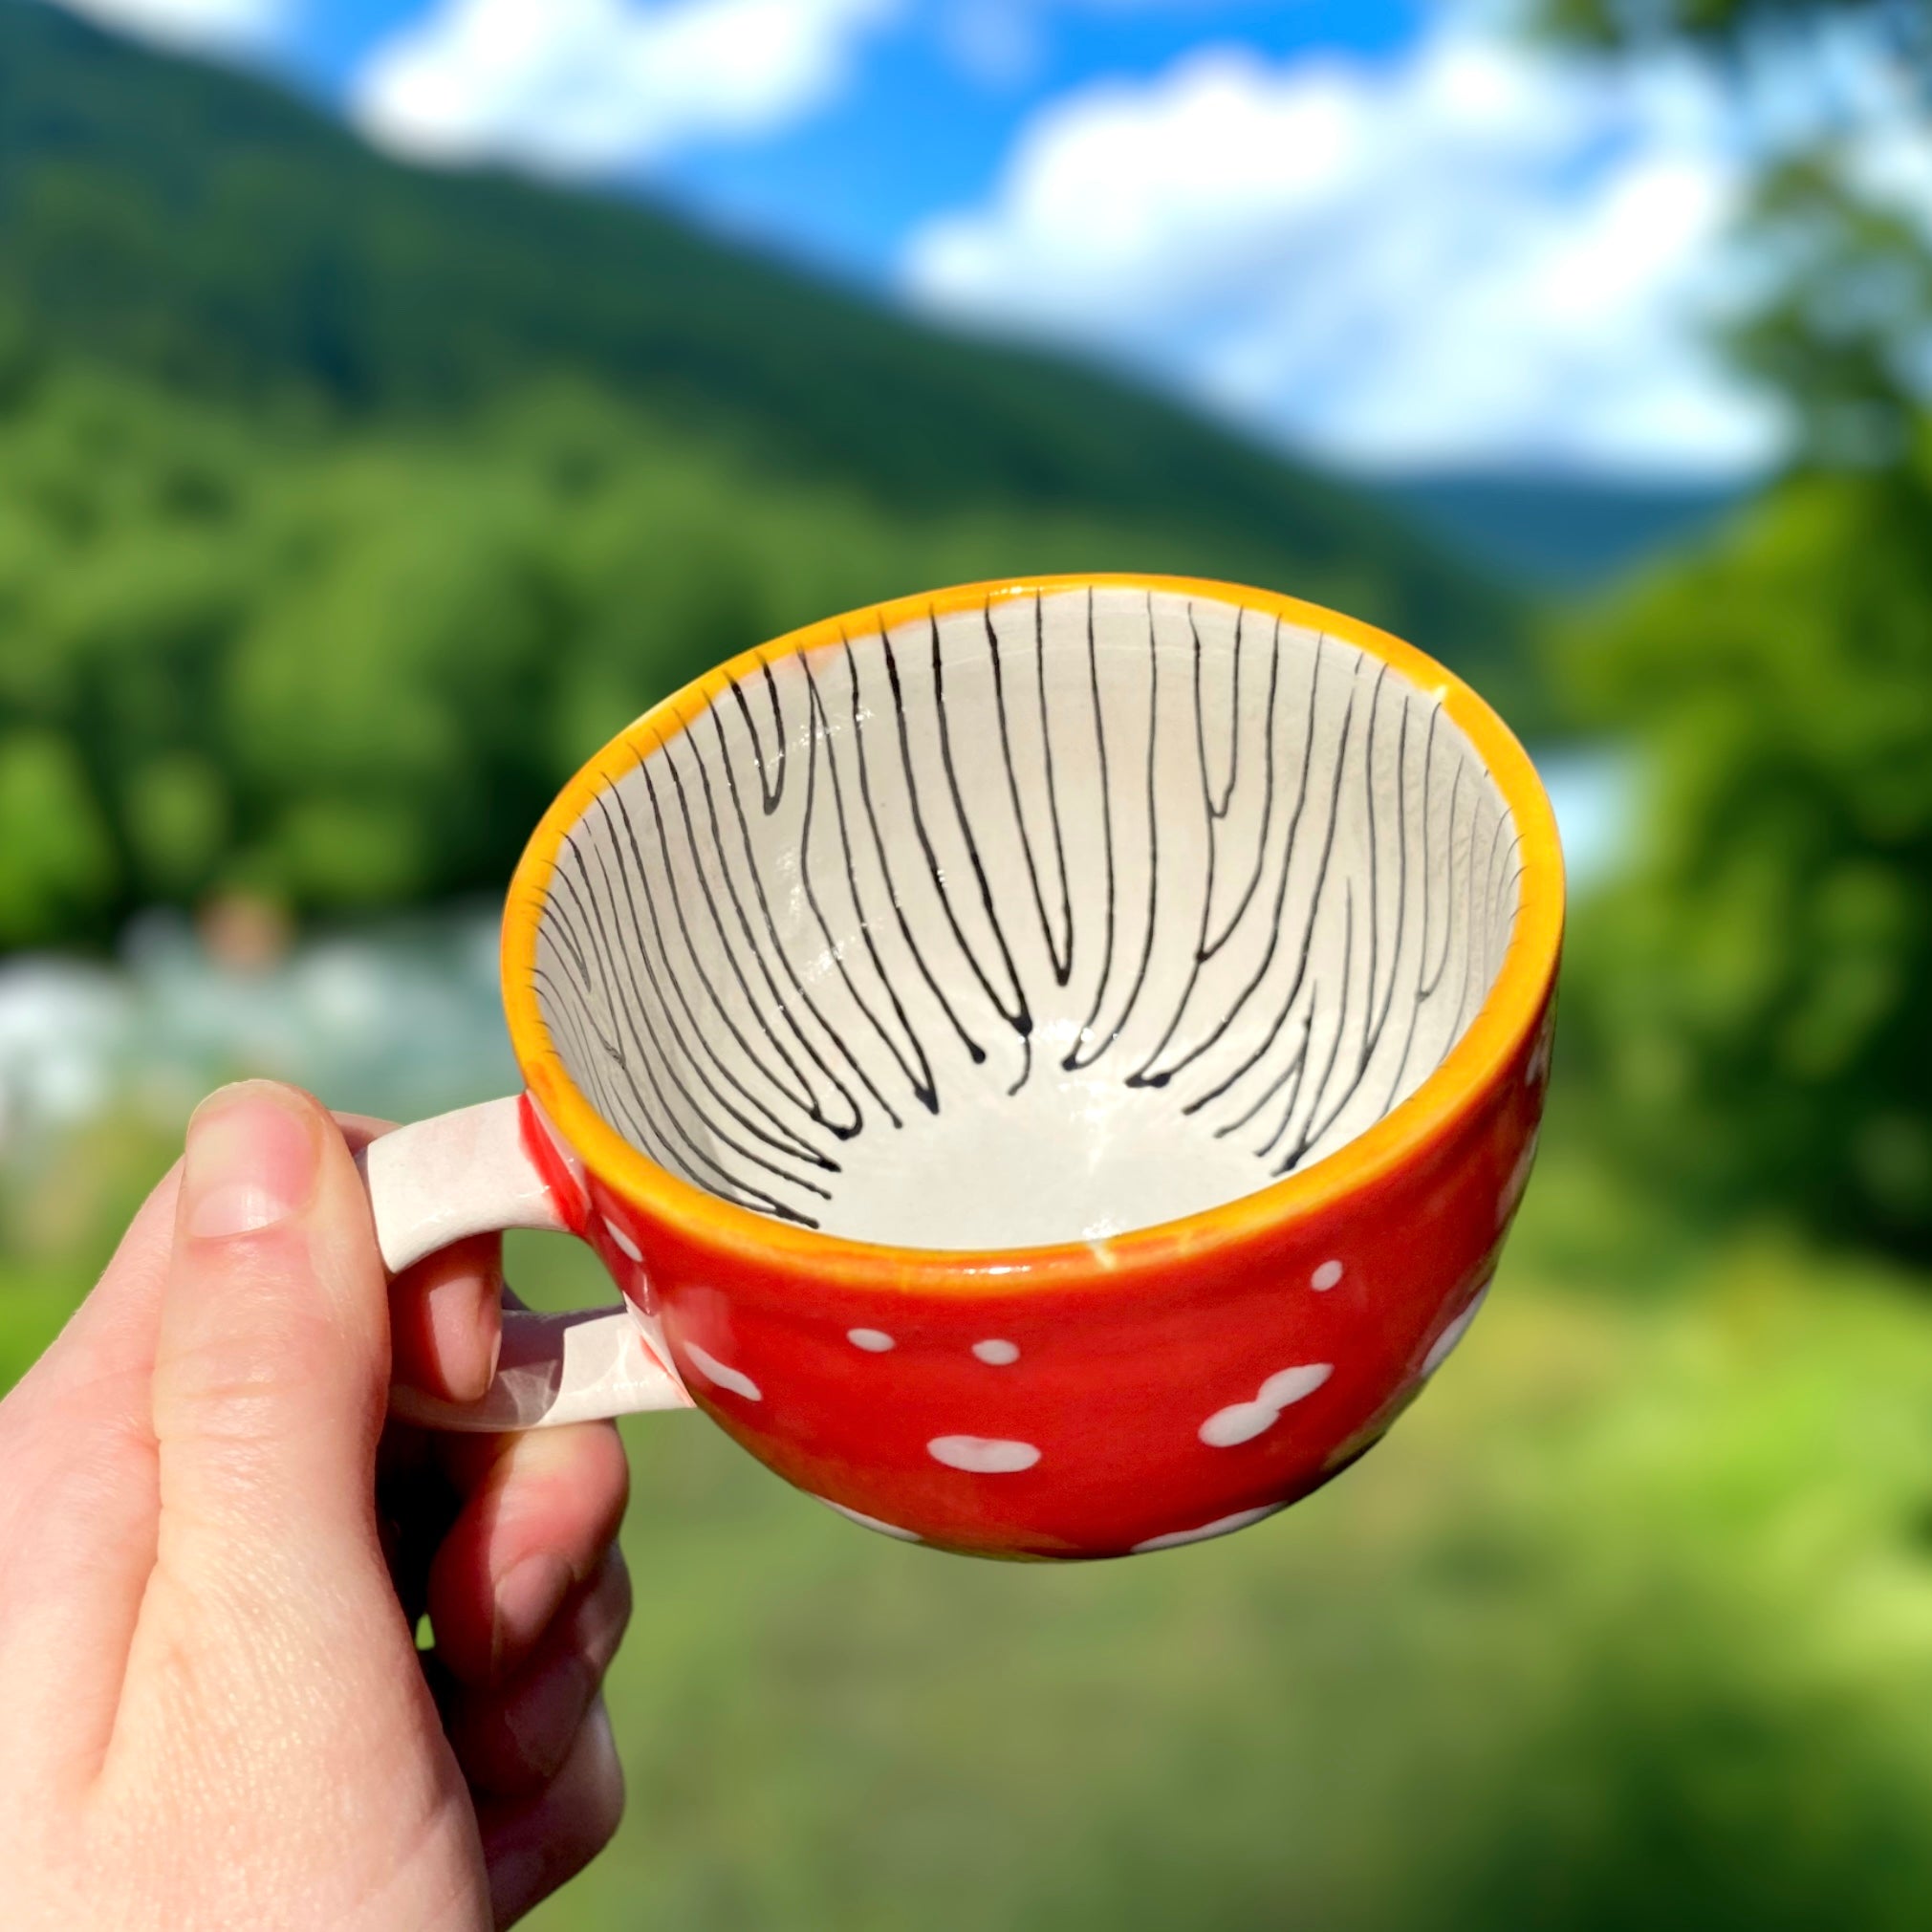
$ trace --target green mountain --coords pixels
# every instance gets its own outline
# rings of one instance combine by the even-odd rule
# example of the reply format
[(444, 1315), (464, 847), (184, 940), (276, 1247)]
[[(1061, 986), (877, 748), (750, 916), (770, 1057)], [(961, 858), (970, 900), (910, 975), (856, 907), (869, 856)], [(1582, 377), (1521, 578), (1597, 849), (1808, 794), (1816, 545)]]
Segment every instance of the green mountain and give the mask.
[(418, 171), (380, 158), (313, 108), (263, 82), (136, 48), (32, 0), (0, 0), (0, 944), (106, 933), (137, 904), (245, 885), (306, 908), (345, 910), (498, 883), (555, 781), (619, 724), (705, 663), (816, 615), (943, 581), (1056, 569), (1142, 568), (1222, 575), (1287, 588), (1405, 633), (1472, 676), (1521, 723), (1531, 703), (1515, 600), (1366, 494), (1300, 468), (1143, 392), (1064, 360), (954, 337), (719, 242), (636, 202), (558, 191), (500, 175)]
[(1382, 491), (1448, 547), (1509, 580), (1547, 591), (1594, 590), (1628, 571), (1701, 539), (1755, 494), (1749, 484), (1616, 482), (1572, 475), (1445, 472), (1406, 478), (1382, 486)]
[(1357, 574), (1376, 580), (1378, 613), (1472, 645), (1498, 618), (1495, 600), (1363, 498), (1205, 425), (1177, 407), (1063, 361), (955, 339), (718, 243), (636, 203), (557, 192), (505, 177), (435, 174), (392, 164), (296, 100), (232, 74), (158, 57), (27, 0), (0, 3), (0, 293), (65, 344), (197, 393), (249, 402), (294, 390), (353, 417), (384, 412), (432, 418), (471, 406), (536, 371), (570, 371), (706, 430), (726, 430), (806, 481), (834, 476), (920, 509), (957, 510), (1040, 503), (1152, 523), (1174, 532), (1164, 550), (1249, 559), (1282, 578)]

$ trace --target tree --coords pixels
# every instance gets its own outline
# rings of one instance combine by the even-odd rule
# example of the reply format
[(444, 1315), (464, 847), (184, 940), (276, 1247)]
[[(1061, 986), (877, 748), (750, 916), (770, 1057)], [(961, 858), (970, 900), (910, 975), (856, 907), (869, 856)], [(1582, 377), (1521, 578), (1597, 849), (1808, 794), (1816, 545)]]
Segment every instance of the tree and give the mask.
[(1932, 1257), (1932, 439), (1923, 436), (1911, 464), (1877, 472), (1795, 476), (1708, 552), (1639, 589), (1584, 635), (1574, 662), (1594, 716), (1634, 728), (1648, 761), (1651, 814), (1636, 876), (1584, 912), (1576, 951), (1577, 1017), (1626, 1152), (1704, 1199), (1793, 1210), (1822, 1228)]
[[(1704, 1201), (1796, 1213), (1821, 1230), (1932, 1259), (1932, 226), (1892, 190), (1872, 156), (1885, 127), (1854, 112), (1767, 165), (1739, 240), (1757, 265), (1760, 298), (1728, 336), (1737, 362), (1785, 400), (1796, 432), (1787, 470), (1732, 530), (1597, 613), (1570, 642), (1583, 715), (1632, 732), (1645, 757), (1651, 795), (1635, 874), (1581, 919), (1575, 954), (1576, 1026), (1624, 1153)], [(1557, 26), (1617, 46), (1663, 35), (1694, 41), (1739, 73), (1769, 48), (1850, 23), (1913, 89), (1930, 73), (1923, 7), (1796, 5), (1788, 0), (1555, 0)]]
[(1832, 467), (1868, 467), (1907, 461), (1914, 417), (1932, 391), (1932, 213), (1924, 155), (1907, 152), (1926, 136), (1932, 101), (1932, 9), (1922, 0), (1545, 0), (1543, 25), (1560, 37), (1609, 54), (1639, 54), (1671, 45), (1694, 48), (1726, 79), (1741, 104), (1767, 91), (1789, 119), (1793, 94), (1808, 98), (1802, 114), (1765, 148), (1762, 171), (1738, 240), (1753, 264), (1759, 295), (1727, 335), (1736, 360), (1791, 404), (1798, 435), (1796, 458)]
[(1850, 24), (1911, 61), (1932, 59), (1932, 24), (1921, 0), (1546, 0), (1545, 24), (1560, 35), (1605, 51), (1639, 49), (1664, 43), (1687, 43), (1709, 54), (1735, 59), (1751, 56), (1769, 44)]

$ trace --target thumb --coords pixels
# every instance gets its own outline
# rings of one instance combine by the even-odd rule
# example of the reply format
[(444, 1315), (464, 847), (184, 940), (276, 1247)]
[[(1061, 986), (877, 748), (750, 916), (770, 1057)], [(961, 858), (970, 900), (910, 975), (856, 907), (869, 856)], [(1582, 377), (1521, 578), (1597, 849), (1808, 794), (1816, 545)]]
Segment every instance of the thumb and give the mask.
[(296, 1089), (252, 1080), (221, 1090), (201, 1104), (189, 1125), (154, 1368), (153, 1421), (159, 1454), (163, 1549), (173, 1564), (206, 1537), (228, 1574), (259, 1571), (270, 1552), (310, 1552), (339, 1564), (348, 1539), (375, 1551), (373, 1472), (390, 1370), (386, 1287), (362, 1187), (338, 1128), (315, 1100)]

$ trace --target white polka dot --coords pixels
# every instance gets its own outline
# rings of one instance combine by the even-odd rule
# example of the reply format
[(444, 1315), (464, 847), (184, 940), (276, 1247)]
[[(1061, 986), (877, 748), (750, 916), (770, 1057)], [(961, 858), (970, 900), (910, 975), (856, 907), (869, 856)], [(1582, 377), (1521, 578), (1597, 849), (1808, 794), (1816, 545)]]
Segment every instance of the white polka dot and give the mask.
[(849, 1508), (828, 1498), (818, 1497), (826, 1506), (854, 1523), (885, 1535), (911, 1543), (920, 1543), (923, 1539), (916, 1532)]
[(890, 1351), (896, 1347), (895, 1337), (883, 1332), (869, 1328), (855, 1328), (847, 1331), (847, 1339), (855, 1346), (867, 1352), (879, 1353)]
[(1039, 1462), (1042, 1454), (1036, 1446), (1023, 1442), (961, 1435), (936, 1437), (927, 1444), (928, 1453), (944, 1465), (974, 1473), (1014, 1473), (1030, 1468)]
[(1322, 1386), (1333, 1375), (1333, 1364), (1314, 1363), (1295, 1366), (1276, 1373), (1264, 1382), (1255, 1400), (1234, 1403), (1212, 1414), (1199, 1428), (1200, 1439), (1211, 1447), (1234, 1447), (1263, 1434), (1278, 1420), (1282, 1411)]
[(1310, 1285), (1313, 1290), (1325, 1292), (1335, 1286), (1341, 1279), (1344, 1272), (1342, 1263), (1338, 1260), (1331, 1259), (1316, 1267), (1310, 1277)]
[(608, 1217), (604, 1217), (603, 1224), (608, 1236), (619, 1250), (633, 1263), (642, 1263), (642, 1254), (638, 1246), (617, 1223)]
[(1271, 1516), (1286, 1508), (1287, 1504), (1275, 1503), (1233, 1513), (1196, 1528), (1169, 1532), (1146, 1539), (1132, 1546), (1131, 1553), (1140, 1553), (1197, 1543), (1231, 1533)]
[(1333, 1374), (1333, 1364), (1313, 1363), (1289, 1368), (1270, 1377), (1258, 1393), (1258, 1400), (1279, 1411), (1298, 1401), (1324, 1384)]
[(1540, 1139), (1540, 1126), (1529, 1138), (1498, 1198), (1496, 1219), (1499, 1227), (1508, 1221), (1519, 1204), (1527, 1186)]
[(1549, 1070), (1553, 1034), (1554, 1013), (1553, 1007), (1547, 1016), (1537, 1037), (1526, 1068), (1525, 1085), (1532, 1087), (1546, 1076)]
[(762, 1390), (749, 1376), (721, 1362), (696, 1343), (686, 1343), (684, 1350), (691, 1361), (710, 1382), (752, 1401), (762, 1400)]
[(1217, 1411), (1201, 1425), (1199, 1434), (1202, 1441), (1213, 1447), (1231, 1447), (1246, 1443), (1262, 1434), (1279, 1419), (1280, 1411), (1261, 1402), (1241, 1402)]
[(1009, 1365), (1018, 1359), (1020, 1352), (1016, 1344), (1007, 1339), (991, 1338), (979, 1341), (972, 1345), (971, 1353), (981, 1361), (990, 1365)]
[(1487, 1282), (1462, 1313), (1444, 1329), (1430, 1348), (1424, 1359), (1422, 1373), (1425, 1376), (1433, 1374), (1461, 1341), (1483, 1306), (1490, 1286)]

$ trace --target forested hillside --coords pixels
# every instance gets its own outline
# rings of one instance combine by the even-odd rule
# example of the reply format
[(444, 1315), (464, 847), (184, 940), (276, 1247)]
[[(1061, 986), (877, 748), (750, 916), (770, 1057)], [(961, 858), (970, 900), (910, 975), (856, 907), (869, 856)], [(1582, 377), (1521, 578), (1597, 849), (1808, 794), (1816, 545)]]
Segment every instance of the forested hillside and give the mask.
[(138, 904), (242, 884), (305, 908), (349, 910), (498, 882), (548, 792), (575, 761), (665, 688), (721, 656), (827, 611), (960, 577), (1053, 569), (1144, 568), (1229, 575), (1291, 589), (1404, 631), (1522, 709), (1513, 604), (1364, 495), (1293, 467), (1159, 400), (1065, 362), (952, 338), (709, 239), (645, 206), (496, 178), (414, 171), (378, 157), (312, 108), (256, 80), (142, 51), (28, 0), (0, 3), (0, 945), (107, 935)]
[(1050, 503), (1154, 525), (1207, 554), (1379, 584), (1377, 602), (1465, 646), (1479, 643), (1498, 611), (1475, 581), (1409, 537), (1378, 505), (1205, 425), (1173, 406), (1065, 362), (956, 340), (714, 242), (640, 205), (553, 191), (506, 177), (430, 174), (387, 163), (301, 103), (234, 75), (155, 56), (27, 0), (0, 0), (0, 299), (51, 339), (203, 395), (251, 404), (305, 397), (350, 420), (397, 414), (441, 422), (540, 373), (569, 372), (746, 447), (808, 483), (835, 479), (934, 511)]

